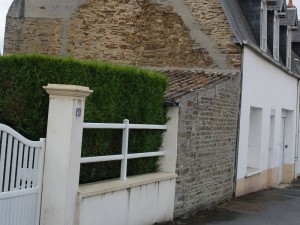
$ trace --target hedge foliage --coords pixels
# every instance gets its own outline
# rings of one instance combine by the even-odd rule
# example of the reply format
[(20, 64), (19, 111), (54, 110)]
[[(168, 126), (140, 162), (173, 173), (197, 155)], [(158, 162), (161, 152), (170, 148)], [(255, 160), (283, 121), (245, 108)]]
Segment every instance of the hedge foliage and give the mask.
[[(11, 126), (29, 139), (35, 140), (46, 136), (46, 128), (48, 109), (48, 95), (42, 87), (50, 83), (88, 86), (94, 92), (86, 99), (85, 122), (99, 122), (122, 123), (123, 119), (129, 119), (130, 123), (161, 124), (166, 122), (166, 112), (163, 106), (163, 95), (167, 85), (167, 78), (161, 74), (144, 69), (99, 62), (78, 60), (70, 58), (36, 55), (11, 55), (0, 57), (0, 122)], [(95, 156), (121, 153), (121, 130), (84, 130), (82, 156)], [(120, 173), (120, 161), (81, 165), (80, 182), (84, 183), (119, 177)], [(162, 131), (130, 130), (129, 152), (144, 152), (158, 150), (162, 140)], [(157, 157), (141, 159), (129, 160), (128, 165), (128, 175), (133, 175), (157, 171)]]

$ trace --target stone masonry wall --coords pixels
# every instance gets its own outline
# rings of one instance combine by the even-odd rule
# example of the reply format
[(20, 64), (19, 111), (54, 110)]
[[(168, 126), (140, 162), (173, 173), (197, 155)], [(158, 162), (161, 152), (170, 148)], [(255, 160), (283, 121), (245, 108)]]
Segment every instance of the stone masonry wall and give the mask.
[(237, 132), (237, 125), (239, 109), (240, 81), (240, 76), (236, 75), (231, 79), (217, 85), (217, 89), (214, 87), (200, 91), (199, 94), (181, 102), (179, 114), (178, 148), (177, 165), (177, 176), (175, 203), (175, 218), (179, 218), (188, 216), (202, 210), (212, 207), (221, 202), (229, 199), (233, 196), (233, 191), (235, 164), (235, 156)]
[(200, 23), (201, 28), (206, 34), (210, 36), (212, 40), (216, 41), (219, 49), (220, 53), (225, 55), (227, 63), (229, 64), (231, 68), (240, 68), (241, 64), (241, 51), (239, 46), (233, 43), (234, 36), (231, 29), (228, 21), (226, 17), (223, 9), (221, 5), (220, 0), (198, 1), (200, 0), (184, 0), (190, 7), (192, 11), (194, 16)]
[[(233, 34), (223, 11), (219, 0), (206, 1), (186, 0), (124, 0), (120, 1), (96, 0), (77, 0), (75, 5), (77, 9), (73, 7), (57, 6), (67, 10), (65, 17), (55, 11), (55, 5), (48, 6), (38, 1), (33, 1), (25, 5), (25, 9), (20, 14), (25, 18), (8, 17), (4, 53), (21, 52), (38, 52), (50, 54), (72, 55), (81, 58), (104, 60), (119, 63), (144, 66), (175, 67), (189, 68), (194, 67), (200, 68), (225, 69), (239, 68), (241, 61), (241, 48), (232, 42)], [(45, 18), (41, 18), (44, 10)], [(10, 10), (16, 12), (19, 10)]]
[(37, 18), (23, 18), (7, 17), (6, 24), (6, 31), (5, 38), (4, 53), (16, 53), (20, 52), (25, 53), (35, 53), (50, 54), (57, 55), (61, 47), (61, 38), (60, 34), (62, 21), (59, 19)]
[(148, 0), (142, 1), (131, 0), (123, 1), (104, 1), (100, 5), (98, 0), (87, 0), (84, 4), (79, 7), (76, 13), (70, 20), (68, 34), (69, 37), (67, 49), (68, 53), (77, 57), (84, 58), (97, 58), (120, 63), (140, 65), (161, 66), (177, 66), (181, 67), (186, 66), (203, 66), (208, 67), (212, 65), (212, 61), (209, 56), (203, 49), (192, 49), (193, 42), (189, 35), (189, 32), (178, 15), (173, 12), (171, 7), (164, 7)]

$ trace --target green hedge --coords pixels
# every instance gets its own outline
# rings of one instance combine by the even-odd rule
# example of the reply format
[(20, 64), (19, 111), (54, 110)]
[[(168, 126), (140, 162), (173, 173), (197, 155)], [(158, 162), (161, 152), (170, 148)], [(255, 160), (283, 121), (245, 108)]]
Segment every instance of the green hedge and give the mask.
[[(167, 85), (167, 78), (161, 74), (144, 69), (92, 61), (82, 61), (69, 58), (35, 55), (11, 55), (0, 57), (0, 122), (9, 125), (28, 138), (35, 140), (46, 135), (46, 128), (48, 108), (48, 96), (42, 87), (49, 83), (68, 84), (87, 86), (94, 92), (86, 100), (85, 122), (109, 122), (122, 123), (123, 119), (129, 119), (131, 123), (162, 124), (166, 122), (166, 111), (163, 106), (163, 95)], [(121, 154), (121, 140), (122, 130), (84, 130), (82, 156), (90, 156), (116, 154)], [(120, 161), (81, 165), (80, 182), (84, 183), (119, 177), (120, 169)], [(162, 141), (162, 131), (131, 130), (130, 133), (129, 152), (144, 152), (157, 150)], [(128, 165), (128, 175), (133, 175), (157, 171), (157, 157), (143, 159), (129, 160)]]

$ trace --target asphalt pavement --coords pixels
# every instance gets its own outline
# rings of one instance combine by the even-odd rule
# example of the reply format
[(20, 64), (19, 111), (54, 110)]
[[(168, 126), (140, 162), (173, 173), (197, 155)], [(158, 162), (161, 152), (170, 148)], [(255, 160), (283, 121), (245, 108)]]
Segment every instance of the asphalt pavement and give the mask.
[(175, 224), (190, 225), (300, 225), (300, 180), (298, 179), (290, 185), (283, 185), (279, 188), (272, 188), (253, 193), (240, 197), (234, 199), (215, 208), (206, 213), (200, 213), (190, 218), (185, 221), (181, 221)]

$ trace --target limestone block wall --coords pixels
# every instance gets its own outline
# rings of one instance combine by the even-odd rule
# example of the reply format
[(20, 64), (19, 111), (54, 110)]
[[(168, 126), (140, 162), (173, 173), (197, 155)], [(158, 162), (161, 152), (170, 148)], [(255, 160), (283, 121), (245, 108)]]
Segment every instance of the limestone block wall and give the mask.
[(216, 43), (218, 50), (218, 54), (223, 56), (226, 60), (227, 65), (230, 65), (231, 68), (239, 68), (241, 64), (241, 51), (239, 46), (233, 43), (234, 36), (231, 29), (226, 17), (223, 9), (219, 0), (200, 1), (198, 0), (184, 0), (185, 3), (189, 5), (195, 18), (199, 21), (201, 29), (206, 34), (211, 38), (211, 43), (205, 43), (206, 45), (210, 44), (214, 41)]
[(213, 87), (200, 91), (192, 97), (185, 100), (180, 103), (179, 118), (177, 170), (178, 175), (176, 184), (175, 209), (174, 214), (175, 218), (179, 218), (187, 216), (214, 206), (223, 201), (230, 199), (233, 195), (234, 187), (235, 156), (236, 146), (239, 108), (240, 80), (240, 75), (235, 75), (233, 78), (217, 85), (217, 88)]
[(88, 0), (79, 7), (73, 17), (70, 19), (68, 31), (68, 41), (67, 52), (81, 58), (96, 58), (121, 63), (141, 65), (160, 66), (206, 66), (211, 66), (213, 63), (209, 55), (205, 54), (204, 49), (193, 49), (193, 40), (190, 38), (188, 30), (179, 16), (173, 12), (172, 7), (166, 7), (156, 4), (149, 0), (141, 1), (131, 0), (120, 3), (117, 1), (105, 1), (101, 4), (96, 0)]
[(232, 42), (233, 34), (227, 21), (219, 0), (206, 1), (186, 0), (126, 0), (122, 1), (94, 0), (77, 0), (73, 3), (66, 1), (62, 2), (57, 0), (51, 2), (44, 0), (39, 1), (33, 0), (15, 0), (7, 17), (4, 53), (21, 52), (37, 52), (49, 54), (70, 55), (82, 58), (94, 59), (134, 65), (146, 66), (214, 68), (218, 69), (239, 68), (241, 63), (241, 48)]
[(60, 33), (61, 31), (62, 19), (36, 18), (16, 18), (8, 17), (6, 21), (6, 29), (5, 40), (4, 53), (13, 53), (17, 52), (28, 53), (37, 53), (57, 55), (61, 47), (62, 42)]

